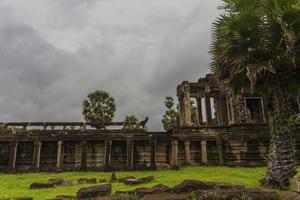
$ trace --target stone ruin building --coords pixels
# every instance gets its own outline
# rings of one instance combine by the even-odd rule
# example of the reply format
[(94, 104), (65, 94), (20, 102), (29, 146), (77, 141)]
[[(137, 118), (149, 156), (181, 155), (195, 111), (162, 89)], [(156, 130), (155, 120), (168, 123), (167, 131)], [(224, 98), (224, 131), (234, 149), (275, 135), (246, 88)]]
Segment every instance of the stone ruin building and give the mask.
[[(148, 132), (138, 123), (134, 124), (135, 128), (126, 128), (131, 123), (117, 122), (104, 124), (75, 122), (63, 123), (44, 122), (18, 123), (0, 123), (0, 171), (12, 173), (18, 172), (91, 170), (96, 171), (137, 170), (165, 168), (177, 168), (183, 165), (216, 165), (239, 166), (256, 166), (265, 165), (269, 146), (270, 138), (267, 127), (268, 117), (268, 100), (265, 96), (244, 94), (232, 95), (217, 81), (210, 74), (196, 82), (189, 82), (185, 81), (177, 87), (177, 93), (180, 110), (180, 125), (167, 132)], [(296, 138), (297, 160), (300, 161), (300, 123), (297, 123), (294, 133)], [(191, 111), (192, 101), (197, 109), (197, 121), (193, 120)], [(295, 101), (293, 108), (295, 113), (299, 113), (299, 101)]]

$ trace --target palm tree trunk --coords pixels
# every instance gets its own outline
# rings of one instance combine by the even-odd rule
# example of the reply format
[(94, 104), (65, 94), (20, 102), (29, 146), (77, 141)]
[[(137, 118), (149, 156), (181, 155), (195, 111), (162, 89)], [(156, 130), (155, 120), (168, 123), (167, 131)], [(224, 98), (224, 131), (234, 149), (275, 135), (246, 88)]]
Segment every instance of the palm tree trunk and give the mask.
[(273, 119), (270, 125), (270, 133), (272, 137), (271, 142), (270, 150), (268, 160), (268, 166), (264, 186), (280, 188), (284, 189), (289, 186), (289, 179), (293, 177), (296, 173), (295, 145), (295, 142), (292, 134), (289, 120), (291, 116), (290, 112), (290, 108), (289, 93), (287, 90), (287, 83), (283, 80), (275, 80), (274, 83), (274, 88), (272, 98), (273, 115)]

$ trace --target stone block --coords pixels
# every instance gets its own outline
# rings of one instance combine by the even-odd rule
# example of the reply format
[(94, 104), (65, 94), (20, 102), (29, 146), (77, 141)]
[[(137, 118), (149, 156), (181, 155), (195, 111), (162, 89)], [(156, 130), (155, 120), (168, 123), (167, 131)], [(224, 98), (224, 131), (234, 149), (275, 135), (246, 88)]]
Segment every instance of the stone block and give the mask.
[(300, 192), (300, 177), (298, 176), (296, 176), (290, 179), (290, 190), (296, 192)]
[(53, 188), (54, 186), (54, 184), (48, 183), (33, 183), (30, 185), (30, 189), (40, 189)]
[(110, 196), (111, 194), (111, 184), (105, 184), (107, 185), (102, 185), (90, 187), (80, 189), (77, 193), (77, 199), (89, 199), (99, 197)]

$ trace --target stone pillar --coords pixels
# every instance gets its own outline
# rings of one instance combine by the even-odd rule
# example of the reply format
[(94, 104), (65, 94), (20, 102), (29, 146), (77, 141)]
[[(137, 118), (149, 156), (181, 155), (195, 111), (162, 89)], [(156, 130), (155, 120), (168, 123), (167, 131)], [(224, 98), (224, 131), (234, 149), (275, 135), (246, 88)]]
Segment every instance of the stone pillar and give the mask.
[(8, 172), (11, 173), (15, 173), (16, 171), (16, 162), (17, 152), (18, 142), (10, 142), (9, 160)]
[(226, 100), (227, 111), (227, 115), (228, 123), (231, 123), (232, 122), (231, 109), (230, 102), (230, 98), (227, 97)]
[(80, 170), (85, 171), (87, 170), (87, 161), (86, 163), (87, 159), (87, 148), (86, 141), (81, 141), (81, 159)]
[(171, 160), (172, 158), (171, 163), (172, 167), (177, 168), (178, 166), (178, 142), (177, 140), (173, 140), (172, 143), (172, 156)]
[(228, 110), (227, 101), (226, 97), (222, 96), (220, 96), (219, 99), (219, 110), (221, 119), (220, 120), (220, 125), (223, 125), (227, 123), (229, 119), (228, 116)]
[(184, 81), (177, 89), (177, 95), (179, 99), (180, 113), (180, 125), (184, 126), (188, 126), (192, 125), (191, 112), (191, 107), (190, 90), (190, 86), (188, 82), (186, 81)]
[(42, 142), (40, 141), (35, 141), (34, 144), (34, 148), (33, 163), (33, 169), (37, 171), (39, 171), (40, 163), (40, 158), (41, 152)]
[(179, 100), (179, 120), (180, 126), (183, 126), (185, 122), (185, 115), (184, 106), (183, 97), (180, 96), (178, 100)]
[(56, 165), (57, 171), (61, 171), (63, 166), (63, 141), (58, 141), (57, 157), (57, 163)]
[(156, 140), (152, 139), (150, 141), (150, 148), (151, 154), (150, 152), (151, 158), (150, 158), (151, 160), (151, 169), (156, 169)]
[(133, 151), (134, 141), (130, 140), (127, 140), (127, 168), (128, 170), (132, 170), (134, 169), (133, 156)]
[(185, 112), (185, 123), (184, 125), (188, 126), (192, 125), (192, 114), (191, 109), (192, 111), (192, 105), (191, 100), (189, 94), (189, 93), (185, 96), (184, 100), (185, 110), (184, 108)]
[(199, 125), (203, 125), (203, 121), (202, 110), (202, 106), (201, 99), (202, 99), (200, 96), (198, 99), (197, 97), (197, 101), (198, 113), (199, 121)]
[(221, 114), (220, 109), (221, 111), (220, 106), (220, 101), (219, 97), (215, 97), (214, 99), (213, 97), (214, 104), (215, 114), (214, 112), (215, 116), (215, 124), (213, 125), (220, 125), (221, 123), (221, 119), (222, 121), (221, 116), (222, 118)]
[(222, 145), (222, 141), (220, 139), (216, 141), (218, 154), (219, 156), (219, 164), (221, 167), (224, 163), (223, 157), (223, 153), (222, 149), (223, 149)]
[(236, 102), (235, 102), (234, 98), (231, 97), (230, 100), (230, 105), (229, 103), (230, 107), (231, 117), (231, 122), (234, 123), (236, 122), (235, 107)]
[(185, 150), (185, 158), (186, 164), (190, 164), (190, 141), (186, 141), (184, 142)]
[(201, 152), (202, 164), (205, 164), (206, 166), (207, 162), (207, 142), (205, 141), (201, 141)]
[(212, 125), (212, 118), (211, 107), (210, 98), (208, 97), (206, 97), (205, 100), (206, 113), (207, 121), (207, 125)]
[(110, 140), (105, 140), (105, 156), (104, 167), (106, 171), (109, 171), (111, 168), (111, 153), (112, 141)]

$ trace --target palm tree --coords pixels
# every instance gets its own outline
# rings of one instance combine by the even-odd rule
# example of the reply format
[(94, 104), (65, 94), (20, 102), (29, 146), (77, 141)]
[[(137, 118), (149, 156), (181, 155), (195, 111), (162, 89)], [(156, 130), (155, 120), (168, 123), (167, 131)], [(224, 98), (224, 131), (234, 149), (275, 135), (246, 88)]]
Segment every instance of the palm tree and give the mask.
[(290, 101), (297, 92), (299, 95), (300, 80), (300, 0), (223, 0), (223, 5), (219, 7), (224, 11), (213, 24), (213, 39), (211, 47), (212, 62), (211, 64), (213, 73), (221, 81), (231, 89), (232, 93), (238, 92), (255, 92), (267, 94), (270, 98), (271, 112), (271, 117), (269, 129), (272, 136), (271, 144), (268, 159), (268, 166), (264, 186), (286, 188), (288, 185), (289, 178), (293, 177), (296, 173), (296, 169), (294, 139), (292, 133), (293, 118), (290, 107)]
[(114, 114), (116, 110), (116, 106), (114, 100), (114, 98), (110, 96), (107, 92), (103, 91), (95, 90), (97, 91), (88, 94), (87, 99), (84, 100), (82, 106), (82, 113), (86, 121), (91, 122), (97, 122), (104, 123), (111, 122), (114, 116)]

